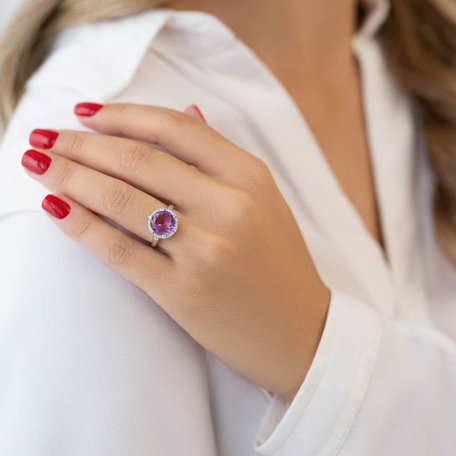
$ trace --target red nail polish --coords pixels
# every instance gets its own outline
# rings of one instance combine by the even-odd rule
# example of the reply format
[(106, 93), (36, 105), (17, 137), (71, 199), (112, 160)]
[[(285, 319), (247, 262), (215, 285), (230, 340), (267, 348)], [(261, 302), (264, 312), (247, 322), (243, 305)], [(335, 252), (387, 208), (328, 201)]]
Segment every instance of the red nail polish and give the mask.
[(51, 158), (44, 154), (32, 149), (30, 149), (24, 153), (22, 157), (21, 164), (26, 168), (32, 172), (41, 175), (45, 173), (49, 167), (51, 162)]
[(49, 194), (43, 199), (42, 204), (42, 208), (55, 217), (59, 219), (65, 218), (69, 213), (71, 209), (70, 205), (64, 201), (57, 197), (51, 194)]
[(191, 105), (190, 107), (194, 109), (204, 123), (207, 123), (203, 115), (197, 105)]
[(96, 114), (103, 106), (102, 104), (90, 103), (79, 103), (75, 106), (74, 111), (74, 113), (79, 116), (88, 117), (90, 117)]
[(54, 131), (48, 130), (36, 129), (31, 132), (29, 140), (30, 144), (34, 147), (45, 149), (49, 149), (53, 147), (58, 137), (59, 133)]

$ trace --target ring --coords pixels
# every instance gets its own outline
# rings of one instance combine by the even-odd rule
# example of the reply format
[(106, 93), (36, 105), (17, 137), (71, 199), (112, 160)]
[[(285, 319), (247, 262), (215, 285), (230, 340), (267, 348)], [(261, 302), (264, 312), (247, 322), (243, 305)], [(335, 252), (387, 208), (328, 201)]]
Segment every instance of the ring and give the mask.
[(153, 234), (154, 238), (150, 245), (154, 248), (157, 246), (159, 240), (168, 238), (175, 234), (177, 230), (178, 226), (178, 218), (176, 213), (172, 210), (174, 206), (173, 203), (166, 208), (162, 207), (155, 210), (148, 216), (148, 227), (149, 231)]

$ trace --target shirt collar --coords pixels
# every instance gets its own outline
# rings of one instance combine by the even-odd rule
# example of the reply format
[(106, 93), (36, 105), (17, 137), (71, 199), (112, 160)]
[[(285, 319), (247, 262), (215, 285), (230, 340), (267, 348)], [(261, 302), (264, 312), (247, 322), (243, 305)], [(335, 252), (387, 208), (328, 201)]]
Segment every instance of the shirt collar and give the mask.
[(363, 37), (367, 38), (372, 37), (377, 33), (385, 22), (389, 14), (391, 7), (390, 0), (361, 0), (361, 3), (365, 9), (365, 17), (360, 27), (356, 33), (354, 38), (359, 38)]
[[(233, 32), (214, 15), (197, 11), (179, 11), (163, 8), (159, 8), (113, 21), (104, 21), (94, 24), (81, 24), (65, 30), (60, 33), (50, 54), (44, 63), (28, 81), (27, 86), (31, 86), (39, 81), (69, 88), (101, 102), (119, 93), (131, 78), (152, 41), (156, 41), (162, 45), (178, 44), (187, 57), (195, 54), (201, 57), (216, 54), (232, 44), (237, 39)], [(353, 38), (357, 42), (374, 36), (388, 17), (390, 6), (390, 0), (360, 0), (366, 8), (364, 19)], [(87, 71), (94, 66), (92, 62), (97, 62), (95, 71)], [(97, 46), (93, 47), (93, 42), (97, 42)]]

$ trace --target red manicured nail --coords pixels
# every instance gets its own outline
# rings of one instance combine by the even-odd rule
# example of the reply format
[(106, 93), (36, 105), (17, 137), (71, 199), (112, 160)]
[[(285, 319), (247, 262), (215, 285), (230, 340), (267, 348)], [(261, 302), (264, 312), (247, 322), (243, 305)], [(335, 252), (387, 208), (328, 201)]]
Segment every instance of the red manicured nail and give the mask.
[(88, 117), (90, 117), (96, 114), (103, 106), (102, 104), (90, 103), (79, 103), (75, 106), (74, 111), (74, 113), (79, 116)]
[(207, 123), (203, 115), (198, 107), (199, 106), (192, 104), (194, 105), (190, 105), (187, 109), (192, 109), (200, 118), (204, 123)]
[(48, 130), (36, 129), (31, 132), (29, 140), (30, 144), (34, 147), (45, 149), (49, 149), (53, 147), (60, 133), (54, 131)]
[(42, 208), (55, 217), (59, 219), (65, 218), (69, 213), (71, 209), (70, 205), (64, 201), (57, 197), (51, 194), (49, 194), (43, 199), (42, 204)]
[(51, 158), (44, 154), (32, 149), (30, 149), (24, 153), (22, 157), (21, 164), (26, 168), (32, 172), (41, 175), (45, 173), (49, 167), (51, 162)]

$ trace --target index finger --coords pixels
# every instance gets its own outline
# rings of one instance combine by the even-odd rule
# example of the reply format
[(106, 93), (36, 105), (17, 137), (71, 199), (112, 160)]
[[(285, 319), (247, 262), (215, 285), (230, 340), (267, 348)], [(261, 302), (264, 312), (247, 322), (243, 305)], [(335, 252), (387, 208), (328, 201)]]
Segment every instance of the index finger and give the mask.
[(162, 107), (124, 103), (117, 103), (102, 105), (87, 103), (81, 103), (75, 106), (75, 113), (84, 125), (105, 134), (120, 136), (136, 139), (159, 145), (168, 150), (174, 155), (187, 163), (194, 165), (206, 174), (216, 177), (224, 177), (229, 170), (235, 171), (251, 155), (237, 147), (212, 128), (182, 112)]

